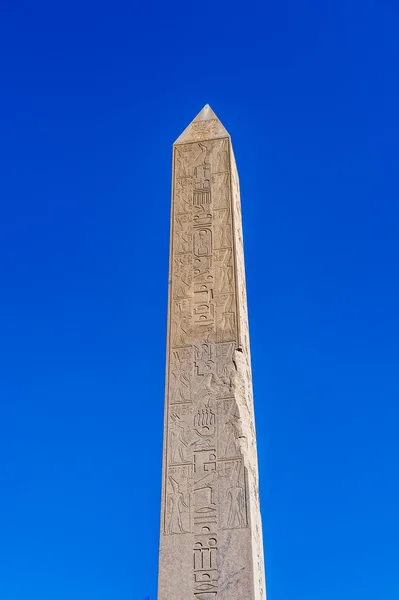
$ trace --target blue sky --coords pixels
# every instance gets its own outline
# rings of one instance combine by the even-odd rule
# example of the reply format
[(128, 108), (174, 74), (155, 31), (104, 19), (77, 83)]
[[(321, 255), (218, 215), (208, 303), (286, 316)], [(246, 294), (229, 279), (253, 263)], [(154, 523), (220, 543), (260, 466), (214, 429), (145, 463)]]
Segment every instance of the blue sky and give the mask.
[(286, 0), (262, 2), (159, 2), (71, 0), (67, 2), (2, 0), (0, 8), (0, 274), (0, 597), (4, 600), (142, 600), (156, 597), (167, 295), (171, 144), (208, 101), (232, 135), (241, 180), (265, 547), (269, 600), (394, 600), (399, 596), (398, 371), (399, 345), (398, 143), (399, 131), (399, 5), (393, 0)]

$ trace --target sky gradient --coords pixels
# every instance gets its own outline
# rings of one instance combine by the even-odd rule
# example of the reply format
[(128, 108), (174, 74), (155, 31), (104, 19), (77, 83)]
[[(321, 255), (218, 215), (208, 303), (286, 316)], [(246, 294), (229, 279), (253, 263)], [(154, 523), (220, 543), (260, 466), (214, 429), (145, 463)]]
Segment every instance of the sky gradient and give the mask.
[(396, 600), (399, 596), (398, 372), (399, 342), (398, 144), (399, 132), (399, 5), (392, 0), (282, 0), (278, 2), (159, 2), (71, 0), (67, 2), (0, 2), (0, 192), (0, 599), (5, 600), (143, 600), (156, 598), (163, 417), (172, 143), (206, 102), (210, 104), (232, 136), (241, 184), (268, 600)]

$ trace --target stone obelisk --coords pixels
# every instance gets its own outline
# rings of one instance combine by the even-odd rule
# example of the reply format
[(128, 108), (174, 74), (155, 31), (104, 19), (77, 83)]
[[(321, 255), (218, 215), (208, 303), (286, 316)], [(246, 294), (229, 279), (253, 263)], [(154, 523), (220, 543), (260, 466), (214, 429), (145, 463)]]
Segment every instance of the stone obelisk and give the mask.
[(239, 183), (230, 136), (207, 104), (176, 141), (173, 148), (173, 164), (167, 360), (158, 600), (265, 600), (265, 587), (261, 523), (258, 488), (258, 473), (251, 372)]

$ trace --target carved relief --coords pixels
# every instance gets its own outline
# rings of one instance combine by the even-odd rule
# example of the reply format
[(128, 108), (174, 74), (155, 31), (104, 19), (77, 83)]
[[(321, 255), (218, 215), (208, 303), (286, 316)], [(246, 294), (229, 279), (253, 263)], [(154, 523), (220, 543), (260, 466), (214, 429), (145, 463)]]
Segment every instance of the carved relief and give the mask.
[(203, 163), (206, 156), (207, 149), (206, 144), (188, 144), (175, 147), (175, 174), (176, 178), (184, 178), (193, 176), (195, 167)]
[(216, 434), (215, 415), (211, 411), (203, 417), (201, 413), (196, 419), (196, 423), (208, 423), (210, 426), (208, 430), (208, 448), (199, 448), (194, 450), (194, 482), (193, 521), (196, 537), (193, 550), (194, 557), (194, 595), (199, 600), (208, 600), (215, 597), (217, 593), (218, 570), (217, 561), (217, 539), (216, 535), (217, 527), (217, 459), (216, 448), (212, 446), (212, 437)]
[(187, 426), (177, 412), (172, 412), (170, 416), (169, 431), (169, 459), (171, 465), (188, 463), (192, 462), (191, 459), (186, 431)]
[(221, 458), (241, 458), (241, 447), (242, 441), (246, 439), (243, 433), (243, 429), (241, 420), (236, 401), (233, 399), (231, 400), (225, 400), (221, 408), (222, 425), (220, 430), (219, 439), (219, 454)]
[(170, 476), (168, 478), (168, 492), (166, 496), (165, 527), (165, 533), (170, 534), (180, 534), (189, 532), (189, 507), (188, 500), (181, 491), (179, 484), (174, 477)]
[(198, 369), (193, 381), (193, 398), (196, 403), (203, 402), (209, 402), (209, 400), (228, 396), (232, 393), (233, 385), (233, 377), (219, 376), (217, 372), (218, 370), (217, 366), (213, 364), (208, 372), (204, 369), (200, 375)]
[(184, 348), (172, 350), (170, 370), (170, 394), (169, 401), (171, 404), (178, 403), (185, 403), (191, 401), (191, 381), (193, 369), (193, 351), (191, 347), (187, 348)]
[[(253, 502), (258, 510), (256, 448), (253, 420), (251, 378), (247, 324), (244, 263), (242, 256), (242, 241), (238, 179), (234, 170), (230, 174), (230, 140), (224, 139), (202, 140), (204, 132), (219, 128), (218, 122), (199, 121), (192, 124), (190, 131), (190, 143), (176, 145), (174, 153), (174, 183), (170, 302), (169, 380), (165, 438), (166, 466), (163, 482), (163, 538), (167, 552), (173, 540), (167, 536), (191, 534), (192, 557), (181, 556), (182, 579), (192, 583), (187, 597), (193, 600), (217, 600), (222, 595), (218, 564), (222, 567), (223, 552), (230, 552), (229, 547), (221, 550), (219, 532), (224, 529), (235, 530), (248, 527), (248, 509)], [(263, 594), (262, 557), (258, 540), (253, 548), (252, 566), (261, 599)], [(237, 572), (244, 567), (240, 556), (228, 558)], [(241, 599), (252, 597), (253, 591), (243, 587), (239, 594)], [(160, 599), (172, 598), (171, 587)], [(163, 565), (163, 574), (169, 570), (167, 557)], [(239, 539), (240, 533), (234, 532), (235, 539)]]
[(215, 275), (216, 289), (217, 294), (233, 293), (234, 289), (234, 273), (232, 263), (232, 249), (224, 249), (222, 250), (218, 250), (214, 252)]
[(172, 371), (170, 403), (172, 404), (177, 403), (183, 403), (191, 401), (191, 396), (190, 379), (188, 373), (178, 370)]
[(196, 257), (202, 257), (211, 255), (212, 251), (212, 234), (210, 229), (200, 229), (194, 232), (194, 253)]
[(216, 415), (212, 410), (208, 403), (197, 410), (194, 416), (194, 430), (200, 437), (204, 438), (213, 437), (216, 433)]
[(246, 492), (244, 468), (241, 460), (236, 460), (232, 461), (224, 461), (220, 463), (219, 469), (220, 487), (219, 485), (220, 501), (223, 508), (224, 519), (223, 528), (228, 529), (242, 528), (247, 526)]
[(207, 375), (213, 372), (215, 367), (214, 352), (213, 346), (209, 343), (203, 343), (200, 345), (195, 346), (195, 371), (197, 376), (202, 376)]
[(187, 177), (190, 175), (189, 164), (189, 155), (184, 146), (175, 149), (175, 159), (176, 177), (179, 178)]
[(231, 396), (235, 388), (236, 369), (232, 355), (234, 351), (234, 344), (220, 344), (205, 343), (195, 346), (194, 372), (193, 387), (193, 398), (196, 403), (201, 402), (206, 402), (210, 399), (214, 399)]
[(193, 197), (193, 182), (191, 177), (184, 177), (176, 180), (175, 199), (175, 214), (186, 213), (191, 213), (192, 209)]
[(190, 134), (190, 139), (195, 140), (207, 139), (211, 139), (221, 134), (221, 128), (218, 121), (216, 119), (214, 120), (193, 122), (191, 125)]
[(211, 192), (210, 187), (206, 187), (208, 188), (194, 189), (193, 204), (195, 209), (206, 212), (209, 208), (211, 201)]
[(215, 142), (212, 151), (212, 162), (213, 172), (217, 173), (227, 171), (229, 170), (229, 143), (227, 139), (222, 139)]
[[(192, 413), (190, 404), (172, 406), (169, 415), (167, 439), (168, 439), (167, 454), (168, 465), (167, 473), (164, 526), (166, 534), (173, 534), (186, 533), (190, 531), (190, 497), (192, 486), (193, 468), (193, 458), (190, 446)], [(189, 350), (180, 353), (189, 355)], [(180, 360), (184, 360), (182, 356)]]
[(191, 215), (180, 215), (175, 218), (174, 239), (175, 249), (174, 247), (175, 254), (189, 253), (191, 249), (192, 238), (191, 227)]
[(222, 343), (216, 344), (217, 366), (217, 374), (222, 380), (225, 385), (228, 385), (230, 393), (234, 393), (236, 387), (237, 367), (235, 357), (235, 342), (230, 343)]
[(172, 346), (185, 346), (189, 344), (190, 336), (191, 319), (192, 315), (191, 300), (181, 299), (183, 300), (176, 301), (172, 303), (172, 313), (171, 318), (172, 322), (171, 326), (172, 342)]
[(228, 514), (227, 521), (227, 528), (238, 528), (246, 526), (245, 511), (245, 495), (244, 488), (236, 484), (233, 484), (227, 489), (226, 494), (229, 504)]
[(205, 213), (194, 214), (193, 219), (193, 223), (194, 227), (211, 227), (212, 225), (212, 220), (213, 218), (211, 213), (207, 213), (203, 212)]
[(214, 173), (212, 176), (212, 191), (213, 205), (215, 209), (221, 209), (229, 207), (230, 197), (229, 176), (230, 178), (228, 171), (223, 173)]
[(214, 323), (214, 316), (213, 287), (213, 283), (198, 283), (194, 285), (193, 312), (193, 320), (194, 324), (206, 325), (210, 325)]
[(236, 324), (235, 315), (234, 296), (232, 295), (223, 294), (217, 297), (217, 306), (216, 337), (217, 341), (223, 341), (234, 340), (236, 337)]
[(231, 248), (232, 243), (231, 240), (231, 226), (230, 209), (220, 210), (214, 211), (215, 229), (215, 249), (224, 248)]
[(216, 473), (216, 448), (207, 448), (205, 449), (194, 450), (194, 474), (196, 474), (201, 479), (205, 473)]
[(208, 160), (209, 151), (206, 144), (202, 143), (198, 143), (198, 153), (193, 165), (194, 186), (193, 197), (193, 206), (195, 212), (208, 213), (211, 202), (211, 166)]
[(215, 536), (209, 537), (204, 536), (203, 540), (195, 542), (193, 551), (194, 557), (194, 595), (197, 600), (212, 600), (216, 597), (218, 588), (217, 551), (218, 553), (217, 539)]
[(215, 472), (211, 471), (203, 474), (197, 474), (197, 479), (194, 485), (193, 498), (193, 519), (194, 533), (200, 534), (215, 530), (217, 523), (217, 476)]
[(173, 298), (176, 299), (187, 297), (189, 296), (190, 288), (192, 283), (193, 273), (193, 259), (191, 255), (180, 255), (173, 260), (173, 276), (172, 280), (173, 284)]
[(194, 281), (198, 283), (205, 282), (213, 282), (214, 278), (211, 271), (212, 265), (212, 256), (201, 256), (199, 257), (194, 257), (193, 262), (193, 273)]

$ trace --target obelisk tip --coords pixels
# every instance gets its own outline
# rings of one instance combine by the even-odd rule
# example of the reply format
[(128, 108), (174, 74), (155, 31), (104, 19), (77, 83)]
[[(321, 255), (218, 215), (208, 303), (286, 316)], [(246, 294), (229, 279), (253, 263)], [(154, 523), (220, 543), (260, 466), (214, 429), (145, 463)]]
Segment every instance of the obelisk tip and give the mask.
[(175, 144), (188, 143), (196, 141), (204, 141), (208, 139), (215, 139), (230, 136), (208, 103), (206, 104), (175, 142)]

